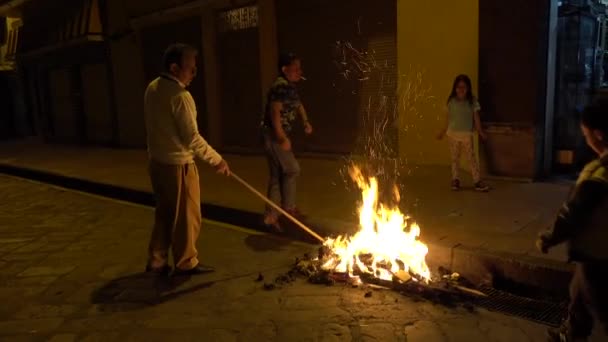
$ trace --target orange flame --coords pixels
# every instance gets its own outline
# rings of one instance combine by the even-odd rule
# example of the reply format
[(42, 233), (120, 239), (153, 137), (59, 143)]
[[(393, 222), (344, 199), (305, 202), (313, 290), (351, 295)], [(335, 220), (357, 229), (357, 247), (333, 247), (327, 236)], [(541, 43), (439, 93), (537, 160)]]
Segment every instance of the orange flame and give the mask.
[[(343, 272), (347, 272), (354, 277), (354, 270), (371, 274), (378, 278), (386, 280), (392, 280), (394, 275), (412, 273), (418, 275), (423, 281), (427, 282), (431, 280), (430, 271), (426, 263), (425, 258), (428, 252), (428, 247), (418, 239), (421, 230), (417, 224), (408, 224), (409, 217), (402, 214), (398, 207), (389, 208), (378, 202), (378, 183), (376, 177), (371, 177), (366, 180), (358, 166), (352, 166), (348, 172), (362, 192), (362, 203), (359, 209), (359, 217), (360, 231), (351, 237), (340, 236), (334, 239), (327, 239), (324, 244), (332, 253), (330, 258), (323, 264), (323, 268)], [(398, 202), (400, 197), (396, 186), (393, 193)], [(362, 256), (366, 256), (366, 260), (362, 260)]]

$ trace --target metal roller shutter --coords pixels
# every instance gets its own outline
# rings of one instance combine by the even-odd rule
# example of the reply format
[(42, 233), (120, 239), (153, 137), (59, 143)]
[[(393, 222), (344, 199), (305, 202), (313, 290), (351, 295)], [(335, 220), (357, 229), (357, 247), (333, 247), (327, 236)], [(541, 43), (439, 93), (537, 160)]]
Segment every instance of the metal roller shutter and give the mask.
[[(298, 128), (294, 134), (294, 143), (299, 151), (342, 154), (353, 152), (360, 143), (370, 137), (374, 132), (366, 122), (383, 122), (383, 109), (379, 105), (386, 104), (386, 109), (391, 113), (395, 111), (396, 71), (396, 0), (380, 0), (371, 2), (366, 0), (336, 0), (332, 1), (314, 0), (277, 0), (277, 11), (279, 50), (295, 52), (302, 57), (304, 74), (308, 80), (301, 83), (301, 95), (315, 129), (315, 135), (305, 138)], [(394, 120), (391, 116), (384, 133), (395, 137)], [(345, 57), (341, 50), (346, 46), (353, 46)], [(365, 62), (370, 66), (369, 72), (362, 73), (359, 68), (365, 69)], [(363, 117), (370, 118), (364, 122)]]
[(54, 140), (67, 143), (78, 143), (82, 142), (84, 135), (84, 118), (82, 102), (82, 91), (79, 70), (76, 66), (71, 68), (54, 69), (49, 72), (49, 86), (52, 110), (51, 108), (51, 114), (54, 130)]
[(222, 147), (226, 149), (253, 151), (260, 150), (259, 127), (260, 116), (262, 111), (260, 71), (258, 17), (257, 6), (248, 6), (220, 11), (217, 16), (217, 41), (219, 61), (219, 79), (222, 117), (221, 124)]

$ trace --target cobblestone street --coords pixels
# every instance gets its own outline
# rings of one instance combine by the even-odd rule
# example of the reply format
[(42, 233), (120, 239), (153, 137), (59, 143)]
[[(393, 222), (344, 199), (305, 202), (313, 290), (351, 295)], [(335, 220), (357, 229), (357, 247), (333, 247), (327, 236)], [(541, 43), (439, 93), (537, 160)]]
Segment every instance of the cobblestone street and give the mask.
[(481, 310), (471, 313), (462, 309), (449, 309), (424, 302), (415, 302), (396, 293), (379, 290), (366, 297), (363, 290), (340, 286), (327, 287), (308, 284), (302, 280), (280, 289), (265, 291), (256, 279), (260, 271), (268, 280), (287, 269), (295, 257), (309, 251), (312, 247), (217, 223), (205, 222), (199, 245), (201, 263), (215, 266), (218, 271), (214, 274), (185, 279), (164, 280), (143, 274), (148, 236), (153, 216), (151, 209), (0, 175), (0, 341), (331, 341), (543, 341), (545, 327), (522, 320)]

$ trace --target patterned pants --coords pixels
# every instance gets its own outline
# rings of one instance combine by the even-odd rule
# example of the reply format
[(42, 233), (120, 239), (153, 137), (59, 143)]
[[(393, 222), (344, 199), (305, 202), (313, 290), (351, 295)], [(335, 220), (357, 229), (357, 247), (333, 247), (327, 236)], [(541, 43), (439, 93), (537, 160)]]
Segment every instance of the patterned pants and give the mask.
[(451, 155), (451, 161), (452, 179), (454, 180), (459, 179), (460, 158), (463, 151), (470, 165), (473, 179), (475, 183), (480, 182), (480, 174), (479, 165), (474, 152), (473, 135), (466, 133), (464, 134), (454, 134), (448, 135), (448, 139)]

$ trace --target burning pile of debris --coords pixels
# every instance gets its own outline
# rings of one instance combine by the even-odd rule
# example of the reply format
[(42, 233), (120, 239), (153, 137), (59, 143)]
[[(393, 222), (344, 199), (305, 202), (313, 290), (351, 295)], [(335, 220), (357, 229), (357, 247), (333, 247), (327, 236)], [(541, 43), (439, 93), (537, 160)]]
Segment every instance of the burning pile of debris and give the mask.
[[(420, 229), (418, 225), (400, 211), (398, 204), (401, 198), (395, 186), (393, 192), (395, 205), (389, 206), (379, 202), (378, 180), (374, 177), (365, 177), (360, 168), (353, 166), (349, 171), (351, 177), (361, 190), (362, 199), (359, 211), (359, 220), (360, 230), (352, 236), (339, 236), (335, 238), (327, 238), (315, 256), (306, 255), (297, 259), (292, 269), (286, 274), (280, 276), (272, 283), (266, 283), (264, 288), (269, 289), (294, 281), (299, 276), (305, 276), (311, 283), (331, 285), (338, 283), (350, 284), (356, 287), (380, 286), (429, 299), (436, 299), (445, 304), (459, 299), (486, 296), (481, 292), (476, 290), (456, 273), (441, 268), (434, 276), (426, 264), (427, 246), (419, 239)], [(257, 281), (264, 280), (261, 275)]]
[[(334, 257), (326, 246), (319, 248), (318, 255), (314, 257), (307, 253), (301, 258), (296, 258), (294, 265), (287, 273), (279, 275), (273, 282), (264, 282), (264, 289), (269, 290), (276, 289), (300, 279), (307, 279), (310, 283), (330, 286), (337, 285), (349, 286), (365, 290), (365, 296), (369, 297), (373, 293), (368, 289), (376, 287), (394, 290), (415, 299), (424, 299), (445, 305), (452, 306), (458, 303), (467, 304), (474, 298), (487, 297), (484, 293), (475, 289), (472, 284), (458, 274), (440, 267), (433, 279), (439, 280), (427, 281), (423, 276), (410, 272), (406, 272), (401, 264), (400, 270), (394, 273), (391, 280), (382, 279), (368, 271), (372, 268), (373, 257), (364, 254), (359, 258), (364, 261), (367, 271), (357, 270), (352, 275), (347, 272), (338, 272), (323, 266)], [(376, 265), (390, 273), (391, 265)], [(260, 274), (257, 281), (263, 281), (264, 277)]]

